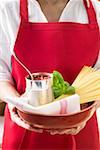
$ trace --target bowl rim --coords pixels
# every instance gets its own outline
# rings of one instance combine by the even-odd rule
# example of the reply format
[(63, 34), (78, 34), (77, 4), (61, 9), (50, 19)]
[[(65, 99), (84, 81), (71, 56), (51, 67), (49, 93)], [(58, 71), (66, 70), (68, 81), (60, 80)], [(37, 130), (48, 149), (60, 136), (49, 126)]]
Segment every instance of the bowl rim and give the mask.
[(69, 114), (60, 114), (56, 115), (58, 114), (55, 115), (51, 114), (53, 115), (44, 114), (36, 113), (32, 113), (22, 110), (18, 109), (19, 108), (16, 108), (18, 112), (18, 110), (19, 110), (19, 111), (24, 113), (28, 115), (34, 115), (48, 117), (64, 117), (73, 116), (77, 114), (82, 113), (86, 111), (95, 106), (96, 107), (97, 102), (96, 101), (92, 101), (92, 104), (88, 107), (78, 112)]
[[(52, 73), (44, 72), (35, 72), (31, 74), (34, 75), (39, 75), (44, 74), (48, 76), (48, 79), (44, 79), (42, 80), (47, 80), (51, 78), (52, 78)], [(39, 80), (33, 80), (29, 79), (30, 75), (29, 74), (25, 76), (25, 79), (31, 81), (42, 81), (38, 79)]]

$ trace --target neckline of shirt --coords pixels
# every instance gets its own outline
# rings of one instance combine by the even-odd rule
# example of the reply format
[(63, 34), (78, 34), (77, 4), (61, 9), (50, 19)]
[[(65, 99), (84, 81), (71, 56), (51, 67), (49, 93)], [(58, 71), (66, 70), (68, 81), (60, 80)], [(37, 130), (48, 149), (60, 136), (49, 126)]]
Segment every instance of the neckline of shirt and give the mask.
[[(42, 10), (40, 5), (37, 0), (31, 0), (38, 8), (44, 21), (48, 23), (49, 22), (47, 18)], [(74, 1), (72, 0), (68, 1), (68, 2), (64, 8), (59, 18), (58, 22), (61, 22), (65, 13), (66, 9), (68, 9), (71, 3), (71, 1)]]

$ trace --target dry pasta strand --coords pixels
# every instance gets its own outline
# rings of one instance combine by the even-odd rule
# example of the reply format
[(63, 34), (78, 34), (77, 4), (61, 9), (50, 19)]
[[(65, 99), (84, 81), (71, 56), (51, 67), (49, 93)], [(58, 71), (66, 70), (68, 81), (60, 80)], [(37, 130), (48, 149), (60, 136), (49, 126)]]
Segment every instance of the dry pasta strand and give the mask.
[(73, 83), (72, 86), (74, 86), (76, 90), (76, 92), (80, 97), (81, 101), (80, 99), (80, 103), (84, 103), (96, 100), (100, 100), (100, 69), (98, 70), (91, 67), (85, 66), (84, 66), (82, 70), (81, 70), (79, 74)]

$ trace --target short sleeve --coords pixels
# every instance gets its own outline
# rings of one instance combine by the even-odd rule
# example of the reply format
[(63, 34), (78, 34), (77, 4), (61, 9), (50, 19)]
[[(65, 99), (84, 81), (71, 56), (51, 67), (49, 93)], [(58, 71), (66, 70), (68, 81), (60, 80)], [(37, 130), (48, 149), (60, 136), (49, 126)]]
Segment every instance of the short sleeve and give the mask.
[(12, 83), (13, 83), (13, 79), (11, 75), (11, 58), (10, 45), (11, 41), (10, 43), (10, 38), (9, 34), (8, 25), (6, 21), (7, 21), (5, 10), (0, 6), (0, 81), (8, 81)]
[[(92, 0), (93, 5), (96, 12), (97, 19), (99, 27), (100, 30), (100, 1), (94, 0)], [(100, 50), (99, 53), (98, 58), (94, 67), (100, 69)]]

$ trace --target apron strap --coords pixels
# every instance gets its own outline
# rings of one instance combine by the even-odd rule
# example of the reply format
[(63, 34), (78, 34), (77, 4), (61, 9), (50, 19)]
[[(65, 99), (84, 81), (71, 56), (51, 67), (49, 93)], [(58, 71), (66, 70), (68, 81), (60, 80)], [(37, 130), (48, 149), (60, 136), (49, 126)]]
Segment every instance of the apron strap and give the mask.
[[(87, 5), (87, 1), (85, 0), (83, 0), (83, 2), (85, 6), (87, 13), (90, 25), (91, 24), (97, 23), (97, 20), (95, 11), (92, 3), (91, 0), (89, 0), (90, 6), (89, 8)], [(29, 18), (28, 17), (28, 0), (20, 0), (20, 12), (21, 20), (25, 22), (28, 22)]]
[(28, 22), (28, 0), (20, 0), (20, 11), (21, 21)]
[(89, 0), (90, 6), (88, 8), (87, 3), (87, 1), (85, 0), (83, 0), (83, 2), (85, 6), (87, 13), (89, 21), (89, 24), (92, 24), (97, 23), (96, 12), (95, 11), (92, 3), (91, 0)]

